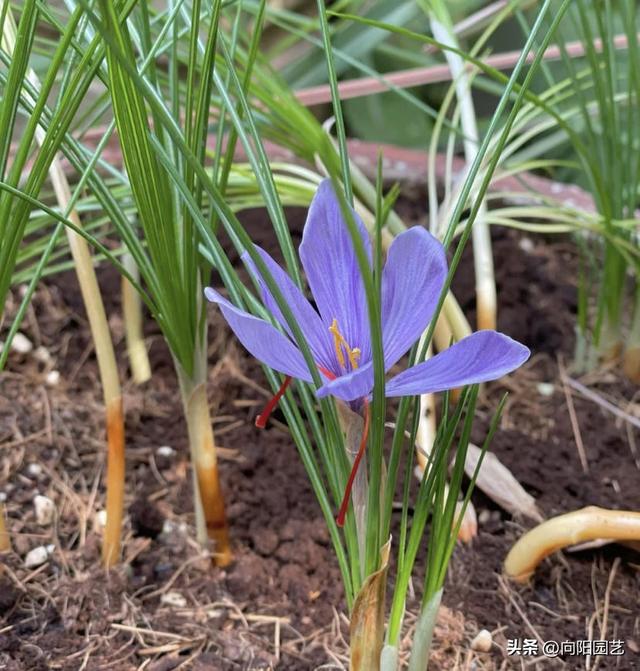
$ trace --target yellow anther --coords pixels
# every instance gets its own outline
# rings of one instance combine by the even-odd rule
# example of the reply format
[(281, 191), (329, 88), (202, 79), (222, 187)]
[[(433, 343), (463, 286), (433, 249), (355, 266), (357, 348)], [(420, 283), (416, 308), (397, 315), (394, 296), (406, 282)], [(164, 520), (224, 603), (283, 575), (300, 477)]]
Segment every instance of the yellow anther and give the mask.
[(342, 349), (342, 345), (344, 341), (344, 338), (340, 332), (338, 326), (337, 319), (334, 318), (332, 324), (329, 328), (329, 330), (332, 334), (334, 339), (334, 346), (337, 358), (340, 365), (343, 369), (345, 366), (345, 360), (344, 355)]
[(346, 341), (344, 337), (339, 330), (337, 319), (334, 319), (328, 330), (332, 333), (334, 340), (334, 346), (339, 365), (345, 369), (346, 365), (344, 353), (345, 351), (352, 369), (357, 369), (361, 351), (359, 348), (351, 348)]

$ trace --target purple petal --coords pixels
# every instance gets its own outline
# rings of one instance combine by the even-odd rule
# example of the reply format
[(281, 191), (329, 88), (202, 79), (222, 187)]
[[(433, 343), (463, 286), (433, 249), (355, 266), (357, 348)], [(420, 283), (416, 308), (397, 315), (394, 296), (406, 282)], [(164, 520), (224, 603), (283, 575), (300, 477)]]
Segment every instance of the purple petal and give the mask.
[(530, 354), (528, 348), (498, 332), (488, 330), (474, 333), (432, 358), (406, 370), (388, 381), (386, 388), (386, 396), (391, 397), (414, 395), (443, 391), (467, 385), (496, 379), (514, 370), (527, 360)]
[[(330, 336), (319, 315), (288, 275), (273, 259), (265, 250), (255, 245), (256, 250), (262, 258), (293, 314), (310, 348), (316, 362), (330, 370), (336, 370), (336, 359)], [(265, 305), (293, 340), (293, 334), (265, 281), (246, 251), (241, 257), (260, 285)]]
[(205, 288), (205, 295), (209, 301), (219, 304), (224, 317), (235, 334), (245, 348), (257, 359), (277, 371), (308, 382), (312, 380), (308, 367), (301, 353), (291, 342), (288, 338), (267, 322), (237, 308), (212, 288)]
[(447, 272), (447, 264), (444, 249), (440, 242), (423, 228), (416, 226), (399, 235), (393, 242), (389, 250), (382, 278), (382, 325), (385, 366), (387, 370), (416, 342), (429, 323), (438, 300)]
[(319, 388), (316, 392), (317, 398), (322, 398), (328, 395), (332, 395), (345, 401), (351, 401), (362, 398), (367, 398), (370, 394), (373, 388), (373, 362), (369, 361), (368, 363), (349, 373), (341, 376), (331, 381)]
[[(326, 328), (336, 319), (341, 333), (351, 348), (360, 348), (362, 362), (370, 359), (370, 333), (365, 290), (348, 226), (343, 219), (339, 204), (330, 181), (325, 179), (320, 185), (310, 206), (299, 252), (314, 299)], [(367, 231), (355, 211), (354, 215), (371, 264), (371, 246)]]

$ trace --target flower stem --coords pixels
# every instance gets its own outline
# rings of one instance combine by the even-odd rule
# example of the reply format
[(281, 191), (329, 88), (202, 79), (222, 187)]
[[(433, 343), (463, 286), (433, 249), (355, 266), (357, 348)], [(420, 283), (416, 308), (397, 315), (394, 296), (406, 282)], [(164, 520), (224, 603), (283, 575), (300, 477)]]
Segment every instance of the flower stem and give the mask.
[(430, 453), (431, 454), (436, 435), (437, 429), (435, 398), (435, 394), (425, 394), (420, 396), (420, 415), (416, 440), (416, 451), (418, 464), (423, 472), (427, 467)]
[[(475, 273), (476, 279), (477, 325), (479, 329), (495, 329), (497, 320), (497, 303), (493, 259), (489, 227), (486, 220), (487, 214), (487, 204), (482, 200), (472, 230), (472, 235)], [(460, 107), (460, 120), (464, 137), (464, 149), (467, 165), (471, 166), (475, 160), (479, 149), (479, 137), (469, 75), (463, 59), (458, 55), (446, 49), (444, 54), (452, 74)], [(444, 44), (453, 47), (459, 47), (456, 37), (451, 29), (432, 14), (431, 19), (431, 27), (434, 37)], [(445, 3), (440, 3), (441, 11), (446, 12)], [(448, 12), (445, 17), (448, 23)], [(471, 193), (471, 198), (477, 197)]]
[[(103, 551), (103, 559), (106, 567), (113, 565), (119, 558), (124, 485), (124, 423), (121, 391), (115, 355), (100, 291), (87, 242), (71, 229), (67, 229), (67, 237), (88, 319), (99, 368), (107, 417), (108, 462), (107, 473), (107, 518)], [(73, 208), (70, 188), (59, 157), (54, 155), (49, 168), (49, 174), (60, 209), (79, 228), (82, 224), (77, 211)], [(11, 13), (7, 13), (2, 36), (9, 53), (14, 50), (16, 38), (16, 28)], [(37, 90), (41, 83), (33, 69), (27, 69), (27, 79)], [(35, 131), (36, 140), (41, 147), (47, 137), (43, 126), (38, 126)]]
[[(136, 384), (142, 384), (151, 378), (151, 370), (147, 350), (144, 342), (143, 329), (142, 305), (139, 294), (128, 279), (123, 276), (121, 282), (121, 291), (126, 341), (130, 367), (133, 379)], [(137, 280), (139, 276), (139, 270), (131, 254), (127, 253), (123, 257), (123, 264), (131, 276)]]
[[(119, 560), (121, 531), (124, 501), (125, 461), (124, 418), (121, 389), (114, 350), (104, 306), (88, 245), (84, 239), (71, 230), (67, 230), (67, 236), (94, 344), (102, 384), (106, 415), (107, 446), (107, 479), (106, 483), (107, 513), (102, 555), (105, 568), (111, 567)], [(59, 162), (56, 158), (51, 166), (50, 175), (59, 204), (64, 211), (71, 200), (70, 189)], [(79, 214), (72, 209), (68, 216), (77, 227), (81, 225)]]
[(614, 317), (610, 316), (609, 312), (605, 310), (602, 326), (600, 330), (598, 341), (598, 350), (600, 357), (603, 361), (612, 361), (618, 358), (622, 349), (622, 342), (619, 319)]
[(102, 554), (103, 563), (106, 568), (111, 568), (118, 562), (120, 553), (120, 545), (124, 500), (125, 468), (125, 451), (123, 405), (121, 396), (111, 399), (106, 408), (107, 440), (108, 444), (107, 463), (106, 522), (103, 541)]
[(470, 325), (463, 311), (453, 293), (449, 290), (443, 304), (442, 313), (446, 318), (454, 338), (457, 341), (471, 334), (472, 330)]
[(228, 566), (232, 560), (225, 511), (224, 501), (219, 479), (216, 452), (204, 377), (202, 371), (206, 365), (205, 361), (200, 367), (197, 363), (194, 376), (189, 377), (178, 364), (177, 367), (188, 433), (194, 479), (194, 500), (196, 519), (197, 540), (205, 547), (210, 539), (214, 544), (214, 561), (219, 566)]
[(624, 372), (631, 381), (637, 384), (640, 383), (640, 287), (636, 286), (636, 300), (634, 310), (633, 318), (623, 357), (623, 368)]
[[(453, 333), (445, 314), (442, 311), (437, 320), (433, 335), (433, 342), (438, 352), (441, 352), (449, 348), (449, 347), (455, 340)], [(427, 355), (431, 357), (431, 352)], [(430, 350), (432, 346), (430, 343)]]
[(12, 548), (11, 539), (6, 527), (5, 516), (4, 503), (0, 500), (0, 553), (10, 552)]
[(524, 583), (530, 578), (538, 564), (546, 557), (556, 551), (568, 546), (598, 539), (611, 539), (619, 541), (640, 541), (640, 512), (609, 510), (593, 506), (585, 508), (552, 518), (535, 527), (518, 540), (507, 555), (504, 565), (506, 574), (517, 582)]
[(351, 494), (354, 483), (360, 464), (365, 453), (367, 443), (370, 419), (369, 403), (365, 401), (365, 406), (364, 423), (360, 445), (354, 460), (351, 471), (349, 475), (343, 498), (336, 521), (339, 528), (344, 526), (346, 515), (351, 498)]
[(409, 663), (409, 671), (426, 671), (428, 664), (429, 654), (443, 591), (441, 587), (433, 596), (425, 606), (423, 607), (416, 624)]
[[(420, 395), (419, 419), (416, 437), (416, 453), (418, 465), (423, 472), (427, 469), (429, 460), (435, 440), (437, 429), (435, 395), (432, 393)], [(443, 315), (439, 316), (434, 335), (434, 339), (439, 350), (447, 348), (452, 340), (452, 335), (447, 322)], [(433, 345), (429, 343), (425, 359), (431, 358), (433, 351)], [(425, 334), (417, 347), (421, 348)]]
[(630, 380), (636, 384), (640, 384), (640, 344), (632, 347), (628, 346), (625, 350), (624, 354), (623, 369), (625, 374)]
[[(448, 348), (452, 344), (466, 337), (472, 333), (471, 327), (453, 293), (449, 290), (443, 304), (443, 308), (437, 320), (433, 335), (433, 340), (438, 351), (441, 352)], [(460, 397), (461, 389), (457, 388), (451, 390), (451, 398), (452, 402), (457, 403)]]

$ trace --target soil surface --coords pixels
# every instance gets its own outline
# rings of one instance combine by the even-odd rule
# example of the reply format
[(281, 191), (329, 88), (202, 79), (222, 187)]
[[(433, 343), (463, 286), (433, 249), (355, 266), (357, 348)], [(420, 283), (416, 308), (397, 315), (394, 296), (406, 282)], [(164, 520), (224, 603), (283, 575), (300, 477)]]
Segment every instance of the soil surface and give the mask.
[[(194, 541), (186, 432), (170, 356), (153, 322), (145, 324), (154, 378), (142, 387), (129, 382), (119, 303), (119, 283), (112, 269), (102, 268), (99, 275), (121, 364), (127, 416), (127, 475), (124, 562), (107, 575), (100, 566), (100, 512), (104, 506), (104, 428), (98, 373), (82, 304), (71, 273), (46, 281), (36, 295), (22, 330), (39, 350), (22, 355), (12, 354), (6, 371), (0, 375), (0, 488), (3, 492), (14, 551), (1, 557), (0, 581), (0, 669), (131, 670), (339, 669), (348, 667), (347, 623), (339, 573), (323, 521), (292, 440), (276, 414), (264, 432), (252, 422), (270, 395), (261, 368), (245, 354), (212, 308), (209, 391), (236, 562), (226, 570), (212, 568)], [(637, 432), (592, 401), (574, 393), (570, 396), (586, 454), (587, 472), (582, 467), (558, 364), (572, 360), (576, 303), (574, 248), (564, 239), (525, 238), (509, 231), (493, 235), (500, 301), (499, 328), (532, 348), (533, 357), (519, 372), (484, 389), (475, 431), (480, 441), (500, 396), (508, 389), (510, 399), (491, 449), (535, 498), (543, 515), (550, 516), (592, 504), (610, 508), (640, 509), (640, 455), (635, 447)], [(591, 669), (640, 669), (640, 557), (618, 545), (554, 555), (544, 562), (528, 587), (515, 586), (502, 578), (502, 562), (512, 543), (534, 522), (512, 517), (478, 491), (472, 498), (479, 516), (479, 534), (470, 544), (458, 546), (453, 556), (434, 643), (431, 669), (585, 668), (584, 656), (555, 660), (507, 655), (508, 639), (556, 640), (620, 639), (627, 654), (588, 660)], [(583, 383), (631, 415), (639, 415), (635, 389), (611, 368), (580, 378)], [(465, 256), (454, 290), (472, 319), (474, 296), (470, 254)], [(262, 212), (245, 216), (253, 240), (272, 250), (274, 236)], [(33, 500), (38, 493), (53, 500), (56, 512), (50, 524), (37, 524)], [(493, 632), (493, 646), (489, 653), (473, 652), (470, 642), (483, 627)], [(47, 562), (27, 569), (25, 555), (38, 546), (53, 546)], [(298, 241), (305, 213), (290, 211), (290, 221)], [(420, 222), (416, 207), (404, 203), (405, 220)], [(57, 385), (48, 373), (60, 371)]]

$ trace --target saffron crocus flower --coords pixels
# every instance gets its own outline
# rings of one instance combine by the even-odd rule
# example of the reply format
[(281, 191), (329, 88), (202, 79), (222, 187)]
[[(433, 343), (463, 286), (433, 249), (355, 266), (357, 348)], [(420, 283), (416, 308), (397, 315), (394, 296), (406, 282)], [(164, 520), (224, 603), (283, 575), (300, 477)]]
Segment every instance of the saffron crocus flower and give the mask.
[[(318, 397), (332, 395), (348, 402), (369, 398), (373, 388), (373, 365), (366, 295), (352, 240), (330, 181), (326, 179), (319, 187), (309, 210), (299, 254), (317, 311), (282, 268), (259, 246), (254, 247), (268, 268), (299, 325), (325, 383), (315, 392)], [(443, 246), (422, 227), (416, 226), (398, 235), (390, 246), (382, 278), (382, 332), (385, 367), (387, 371), (409, 350), (429, 324), (445, 280), (447, 267)], [(385, 391), (387, 398), (436, 392), (495, 379), (519, 367), (529, 357), (529, 349), (503, 334), (488, 330), (474, 333), (439, 354), (400, 373), (387, 381)], [(264, 304), (283, 329), (284, 334), (268, 322), (237, 308), (212, 288), (204, 290), (208, 299), (220, 305), (224, 317), (242, 344), (255, 358), (289, 377), (311, 382), (311, 373), (274, 298), (256, 267), (245, 252), (243, 258), (260, 285)], [(362, 240), (371, 263), (371, 244), (364, 225), (354, 211)]]
[[(366, 294), (352, 239), (330, 181), (326, 179), (319, 187), (309, 210), (299, 254), (316, 307), (312, 305), (283, 269), (261, 248), (255, 247), (271, 274), (301, 329), (324, 383), (315, 391), (318, 398), (332, 395), (358, 408), (366, 408), (374, 386), (373, 362)], [(395, 365), (418, 339), (431, 320), (447, 274), (445, 251), (441, 243), (419, 225), (397, 236), (389, 248), (381, 283), (381, 323), (385, 372)], [(474, 333), (433, 357), (391, 377), (385, 384), (385, 396), (394, 397), (431, 393), (496, 379), (520, 366), (529, 357), (529, 349), (503, 334), (488, 330)], [(260, 418), (262, 424), (292, 378), (312, 382), (312, 375), (274, 298), (257, 268), (245, 252), (243, 259), (259, 284), (264, 304), (283, 330), (236, 307), (210, 287), (205, 290), (207, 298), (219, 305), (227, 322), (244, 347), (257, 359), (287, 376), (282, 388)], [(370, 239), (360, 218), (353, 212), (370, 264), (372, 260)], [(366, 440), (366, 434), (352, 472), (354, 477)]]

